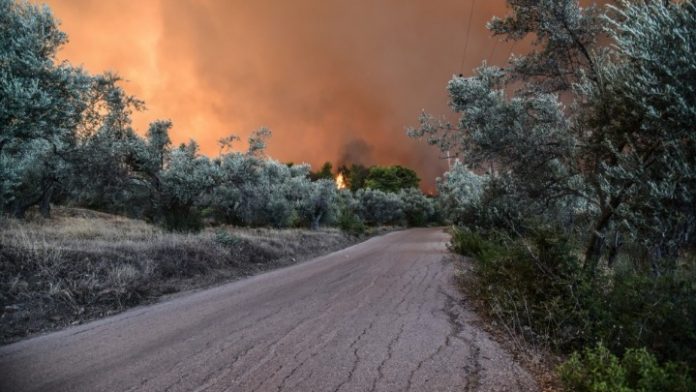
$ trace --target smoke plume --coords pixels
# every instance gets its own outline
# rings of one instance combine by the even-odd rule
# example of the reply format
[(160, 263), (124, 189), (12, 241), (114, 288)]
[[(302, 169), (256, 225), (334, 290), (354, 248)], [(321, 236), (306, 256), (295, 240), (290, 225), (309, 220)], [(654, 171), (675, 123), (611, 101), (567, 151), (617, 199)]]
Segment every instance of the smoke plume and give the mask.
[(143, 133), (149, 121), (166, 117), (174, 121), (172, 139), (176, 143), (196, 138), (205, 153), (217, 154), (216, 140), (233, 132), (243, 138), (261, 125), (271, 128), (274, 136), (269, 142), (269, 155), (283, 161), (308, 162), (316, 166), (325, 161), (345, 163), (400, 164), (416, 169), (428, 189), (447, 166), (435, 149), (405, 136), (405, 127), (415, 125), (421, 109), (436, 114), (448, 113), (445, 86), (454, 73), (468, 74), (484, 60), (503, 65), (513, 44), (493, 39), (483, 25), (493, 16), (507, 13), (504, 0), (378, 1), (299, 0), (295, 1), (261, 0), (159, 0), (137, 1), (48, 0), (71, 41), (59, 55), (96, 73), (111, 70), (124, 76), (126, 90), (145, 100), (149, 110), (135, 115), (135, 126)]

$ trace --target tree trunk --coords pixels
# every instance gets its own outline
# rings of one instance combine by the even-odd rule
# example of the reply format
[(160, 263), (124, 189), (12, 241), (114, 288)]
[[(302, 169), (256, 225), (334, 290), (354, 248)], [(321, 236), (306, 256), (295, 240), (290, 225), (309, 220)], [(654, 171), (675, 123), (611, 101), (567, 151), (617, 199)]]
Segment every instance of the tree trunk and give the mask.
[(54, 183), (52, 181), (44, 191), (41, 196), (39, 203), (39, 210), (43, 218), (50, 218), (50, 209), (51, 211), (50, 203), (55, 187)]
[(12, 215), (17, 219), (24, 219), (26, 215), (27, 210), (33, 206), (39, 205), (39, 211), (44, 218), (50, 218), (50, 203), (55, 187), (55, 182), (51, 180), (47, 186), (42, 191), (40, 195), (21, 200), (17, 200), (14, 204)]
[(311, 230), (318, 230), (320, 225), (321, 218), (323, 217), (323, 213), (320, 212), (320, 213), (315, 216), (312, 220), (311, 226)]
[(621, 196), (619, 195), (612, 199), (607, 208), (602, 213), (599, 219), (595, 225), (585, 253), (585, 270), (592, 275), (595, 274), (597, 265), (601, 256), (601, 251), (604, 244), (604, 233), (610, 222), (615, 210), (621, 203)]
[(612, 214), (610, 213), (604, 213), (601, 218), (595, 226), (585, 253), (585, 270), (592, 275), (594, 275), (601, 256), (601, 251), (604, 244), (604, 231)]
[(619, 232), (615, 232), (614, 235), (614, 239), (612, 244), (610, 245), (609, 250), (607, 261), (608, 267), (612, 268), (617, 257), (622, 244), (620, 240)]

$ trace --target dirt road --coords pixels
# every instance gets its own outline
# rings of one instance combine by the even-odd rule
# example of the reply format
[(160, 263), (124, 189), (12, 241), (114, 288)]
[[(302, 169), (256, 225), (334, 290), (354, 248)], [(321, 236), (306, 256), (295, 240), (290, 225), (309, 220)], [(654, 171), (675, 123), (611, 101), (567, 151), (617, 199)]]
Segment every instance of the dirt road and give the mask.
[(440, 229), (414, 229), (389, 234), (308, 262), (126, 312), (119, 315), (0, 348), (0, 391), (365, 391), (535, 391), (534, 381), (474, 322), (477, 316), (460, 306), (459, 295), (452, 281), (452, 264), (445, 262), (447, 235)]

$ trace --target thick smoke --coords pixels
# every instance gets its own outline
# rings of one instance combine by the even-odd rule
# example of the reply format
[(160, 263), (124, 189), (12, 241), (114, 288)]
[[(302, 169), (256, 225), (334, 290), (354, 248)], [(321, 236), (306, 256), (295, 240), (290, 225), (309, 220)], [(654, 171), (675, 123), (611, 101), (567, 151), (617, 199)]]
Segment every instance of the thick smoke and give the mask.
[[(448, 112), (445, 85), (454, 73), (470, 73), (484, 58), (503, 65), (512, 44), (493, 40), (483, 25), (495, 14), (502, 15), (506, 12), (504, 0), (476, 1), (466, 45), (471, 0), (415, 1), (387, 0), (383, 1), (265, 0), (166, 0), (133, 1), (47, 0), (72, 40), (61, 55), (76, 64), (84, 64), (92, 73), (112, 69), (127, 78), (126, 89), (146, 101), (148, 110), (135, 116), (135, 126), (142, 131), (150, 120), (167, 117), (174, 121), (173, 140), (178, 143), (195, 137), (205, 153), (217, 154), (216, 140), (232, 132), (244, 138), (262, 124), (274, 131), (269, 144), (269, 154), (284, 161), (313, 163), (360, 160), (370, 164), (401, 164), (417, 169), (427, 190), (446, 166), (433, 148), (405, 137), (405, 127), (415, 125), (422, 108), (437, 115)], [(370, 148), (361, 150), (361, 141)]]
[(338, 165), (344, 165), (348, 166), (352, 164), (358, 164), (368, 166), (372, 165), (374, 162), (372, 155), (373, 148), (363, 139), (353, 139), (344, 144), (343, 150), (339, 159), (337, 162)]

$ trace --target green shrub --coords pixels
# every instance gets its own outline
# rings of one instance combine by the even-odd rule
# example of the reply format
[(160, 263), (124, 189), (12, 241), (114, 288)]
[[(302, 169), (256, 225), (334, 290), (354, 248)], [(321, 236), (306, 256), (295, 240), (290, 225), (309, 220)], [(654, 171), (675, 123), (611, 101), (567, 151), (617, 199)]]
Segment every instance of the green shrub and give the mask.
[(607, 296), (604, 316), (595, 333), (598, 337), (608, 343), (611, 351), (620, 352), (625, 347), (646, 347), (662, 361), (677, 361), (696, 365), (696, 283), (696, 274), (692, 271), (680, 268), (669, 271), (662, 271), (659, 275), (647, 274), (631, 269), (617, 271), (614, 277), (612, 287)]
[(608, 348), (601, 344), (597, 344), (594, 348), (586, 348), (580, 353), (575, 353), (563, 364), (559, 368), (559, 373), (564, 386), (568, 391), (585, 392), (629, 392), (634, 391), (651, 392), (674, 391), (672, 392), (691, 391), (696, 390), (696, 385), (690, 377), (685, 367), (669, 363), (660, 365), (654, 356), (644, 348), (627, 350), (621, 359), (610, 352)]
[(239, 246), (244, 241), (239, 236), (235, 235), (224, 229), (221, 229), (215, 232), (214, 241), (222, 246), (227, 247), (233, 248)]
[(464, 229), (454, 229), (451, 246), (454, 251), (474, 258), (473, 271), (476, 278), (472, 285), (476, 295), (488, 304), (488, 311), (511, 329), (521, 333), (527, 338), (535, 342), (563, 349), (577, 347), (585, 341), (591, 326), (592, 313), (602, 297), (596, 294), (595, 287), (584, 278), (581, 262), (575, 254), (573, 245), (568, 239), (545, 230), (537, 230), (530, 239), (511, 239), (500, 234), (490, 234), (485, 238), (474, 232)]
[(404, 189), (399, 192), (399, 196), (403, 203), (403, 213), (406, 224), (410, 227), (422, 227), (434, 221), (435, 215), (435, 204), (431, 198), (429, 198), (416, 188), (410, 188), (408, 189)]
[(450, 250), (468, 257), (479, 258), (479, 259), (486, 255), (485, 259), (489, 259), (491, 256), (487, 255), (497, 247), (493, 241), (483, 239), (482, 236), (477, 233), (466, 228), (461, 228), (454, 226), (451, 230)]
[(355, 194), (356, 203), (353, 212), (357, 214), (363, 222), (369, 225), (398, 225), (402, 223), (404, 219), (404, 215), (403, 211), (404, 203), (397, 193), (393, 193), (383, 192), (379, 190), (367, 188), (358, 190)]
[(366, 227), (363, 221), (355, 214), (348, 210), (344, 210), (339, 214), (338, 224), (340, 229), (345, 232), (357, 236), (362, 235), (366, 232)]
[[(623, 254), (612, 270), (603, 269), (597, 274), (588, 274), (583, 267), (577, 244), (552, 230), (539, 229), (531, 230), (527, 238), (511, 238), (495, 231), (484, 235), (467, 229), (453, 228), (450, 246), (453, 251), (473, 258), (473, 282), (469, 286), (487, 305), (485, 309), (508, 328), (532, 342), (547, 345), (561, 352), (569, 352), (580, 349), (597, 341), (607, 342), (606, 353), (598, 349), (587, 354), (586, 361), (596, 364), (603, 369), (597, 380), (588, 391), (621, 390), (613, 381), (616, 377), (630, 381), (651, 369), (645, 370), (650, 361), (686, 363), (692, 372), (696, 371), (696, 275), (692, 263), (685, 260), (673, 264), (674, 268), (661, 271), (639, 268), (640, 262), (633, 260), (633, 255)], [(626, 353), (618, 369), (611, 361), (610, 353), (619, 354)], [(648, 351), (639, 353), (626, 349), (643, 346)], [(653, 378), (661, 382), (657, 373)]]
[(191, 207), (189, 208), (173, 208), (162, 211), (163, 221), (163, 226), (168, 230), (178, 232), (199, 232), (203, 227), (203, 220), (201, 214), (196, 208)]

